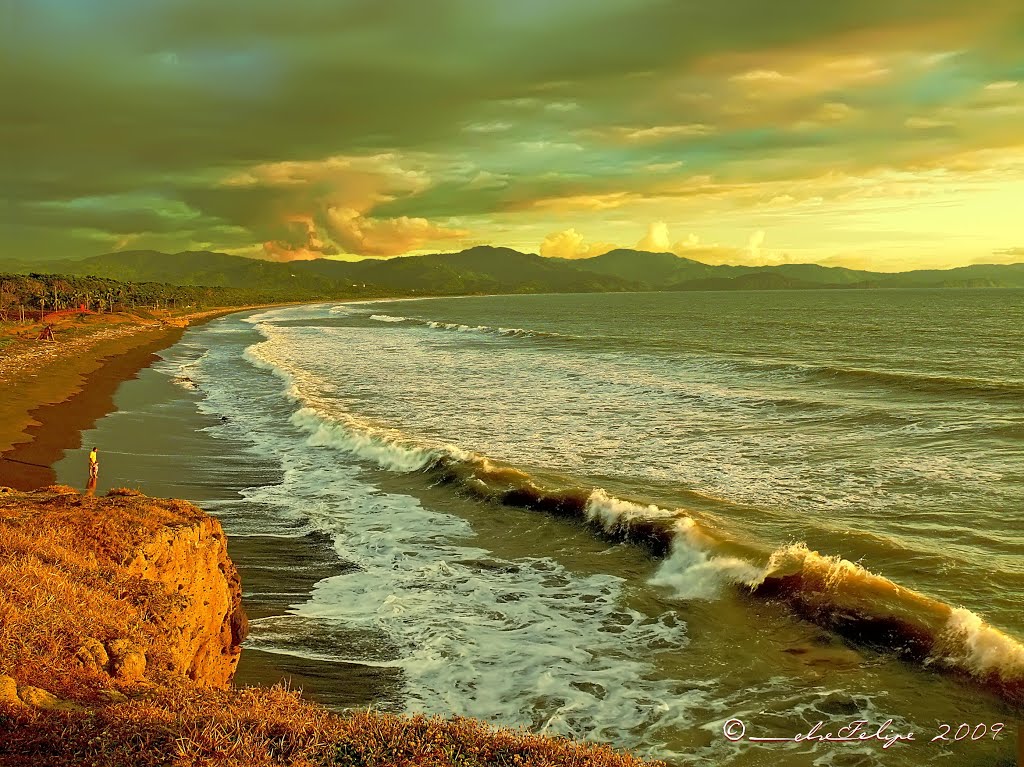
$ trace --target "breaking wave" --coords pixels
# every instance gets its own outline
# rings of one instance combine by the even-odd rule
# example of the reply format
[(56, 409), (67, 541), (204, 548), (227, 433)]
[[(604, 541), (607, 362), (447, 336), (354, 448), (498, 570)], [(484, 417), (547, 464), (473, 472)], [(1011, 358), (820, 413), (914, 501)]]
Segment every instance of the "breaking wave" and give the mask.
[(895, 652), (906, 659), (967, 675), (997, 691), (1003, 698), (1016, 705), (1024, 705), (1024, 645), (983, 620), (980, 616), (963, 608), (953, 606), (901, 586), (854, 563), (837, 556), (825, 556), (799, 542), (774, 551), (759, 576), (746, 583), (754, 594), (783, 601), (802, 617), (861, 644)]
[(368, 318), (374, 321), (389, 323), (402, 323), (436, 330), (465, 333), (477, 333), (493, 335), (516, 337), (541, 337), (548, 338), (565, 337), (560, 334), (512, 327), (493, 327), (482, 325), (473, 326), (465, 324), (410, 318), (402, 316), (382, 314), (373, 314)]
[[(917, 372), (801, 363), (769, 359), (734, 359), (710, 354), (704, 363), (716, 365), (726, 370), (751, 370), (761, 375), (774, 375), (820, 383), (847, 385), (857, 388), (867, 385), (898, 391), (911, 391), (919, 394), (943, 396), (955, 393), (984, 398), (1024, 400), (1024, 381), (923, 373)], [(531, 338), (550, 338), (571, 339), (563, 334), (520, 328), (472, 325), (383, 314), (373, 314), (369, 319), (389, 323), (400, 323), (443, 331)], [(358, 311), (350, 305), (342, 305), (346, 314)]]
[(545, 512), (578, 521), (609, 540), (641, 546), (663, 561), (650, 583), (667, 589), (677, 599), (714, 599), (729, 588), (784, 605), (800, 617), (863, 646), (877, 648), (930, 668), (948, 671), (987, 686), (1013, 705), (1024, 705), (1024, 645), (971, 612), (905, 588), (839, 556), (823, 555), (800, 542), (784, 546), (766, 556), (752, 549), (742, 557), (727, 553), (724, 541), (687, 510), (662, 508), (615, 497), (600, 488), (546, 485), (526, 472), (451, 445), (426, 443), (394, 429), (372, 423), (303, 396), (296, 373), (268, 358), (257, 344), (247, 349), (244, 356), (253, 364), (271, 371), (286, 382), (286, 395), (299, 405), (291, 422), (308, 435), (309, 445), (334, 449), (392, 472), (424, 472), (435, 485), (450, 485), (456, 492), (487, 502)]

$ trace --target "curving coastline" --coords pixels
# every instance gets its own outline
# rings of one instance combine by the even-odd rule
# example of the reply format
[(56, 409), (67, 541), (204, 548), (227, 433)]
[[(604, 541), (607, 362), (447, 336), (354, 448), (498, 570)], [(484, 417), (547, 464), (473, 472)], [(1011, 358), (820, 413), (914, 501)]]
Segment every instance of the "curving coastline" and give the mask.
[(55, 324), (59, 341), (51, 346), (30, 340), (38, 327), (30, 325), (27, 336), (10, 335), (0, 347), (0, 385), (6, 392), (0, 408), (0, 484), (27, 491), (55, 483), (56, 477), (51, 467), (67, 449), (80, 447), (80, 434), (114, 409), (113, 397), (119, 385), (156, 361), (158, 352), (178, 342), (188, 326), (199, 326), (218, 317), (256, 307), (238, 307), (170, 317), (160, 321), (114, 316), (109, 320), (80, 325), (71, 317)]
[[(424, 473), (434, 485), (449, 485), (459, 494), (492, 503), (543, 512), (584, 523), (602, 537), (643, 547), (662, 562), (658, 582), (673, 586), (682, 599), (731, 587), (762, 600), (783, 604), (798, 617), (848, 639), (856, 645), (888, 652), (925, 669), (943, 672), (992, 692), (1016, 710), (1024, 706), (1024, 644), (969, 610), (914, 591), (836, 555), (812, 550), (797, 542), (768, 551), (725, 544), (686, 509), (662, 508), (612, 496), (600, 488), (577, 486), (549, 486), (523, 470), (447, 444), (435, 444), (366, 421), (350, 413), (328, 408), (307, 392), (299, 372), (280, 365), (257, 344), (244, 354), (251, 363), (272, 373), (284, 382), (286, 396), (297, 406), (291, 422), (309, 435), (311, 445), (326, 446), (374, 463), (391, 473)], [(385, 322), (406, 321), (398, 317), (376, 315), (370, 318)]]
[(1020, 690), (1011, 673), (1016, 654), (1011, 641), (973, 616), (912, 593), (849, 562), (794, 546), (780, 548), (772, 557), (768, 552), (745, 552), (726, 541), (717, 540), (711, 527), (703, 527), (699, 516), (686, 510), (633, 503), (598, 489), (548, 486), (547, 481), (511, 466), (503, 465), (464, 451), (423, 444), (408, 438), (393, 443), (387, 438), (401, 435), (386, 429), (364, 434), (362, 421), (339, 420), (335, 411), (325, 427), (323, 414), (310, 407), (296, 414), (295, 422), (325, 447), (340, 448), (374, 460), (399, 473), (425, 473), (434, 485), (448, 485), (459, 494), (499, 504), (550, 512), (582, 523), (603, 538), (638, 544), (663, 560), (658, 575), (675, 586), (716, 588), (733, 583), (741, 594), (754, 593), (758, 602), (784, 604), (807, 620), (865, 645), (892, 652), (930, 668), (948, 668), (973, 684), (979, 682), (1013, 704)]
[[(7, 403), (35, 421), (21, 434), (13, 431), (21, 421), (5, 420), (11, 446), (0, 461), (0, 676), (0, 764), (41, 766), (77, 764), (130, 765), (276, 765), (463, 764), (468, 753), (480, 764), (633, 766), (646, 763), (612, 749), (502, 729), (475, 720), (393, 716), (368, 712), (335, 715), (281, 685), (241, 688), (233, 685), (247, 627), (240, 582), (221, 523), (187, 501), (149, 498), (134, 490), (118, 488), (100, 498), (60, 485), (45, 485), (53, 475), (50, 464), (98, 418), (114, 409), (113, 395), (118, 385), (152, 362), (156, 352), (180, 339), (182, 327), (125, 333), (119, 351), (101, 343), (84, 346), (81, 363), (92, 371), (77, 377), (70, 373), (37, 402)], [(49, 403), (63, 391), (68, 398)]]

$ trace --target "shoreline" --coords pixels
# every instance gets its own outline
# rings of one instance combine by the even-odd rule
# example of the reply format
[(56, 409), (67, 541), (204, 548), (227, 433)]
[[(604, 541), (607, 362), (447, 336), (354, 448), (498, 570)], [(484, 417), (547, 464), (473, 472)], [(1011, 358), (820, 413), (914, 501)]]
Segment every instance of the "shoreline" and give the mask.
[[(285, 544), (276, 536), (258, 535), (232, 537), (230, 543), (233, 558), (243, 575), (243, 587), (258, 592), (251, 598), (246, 595), (244, 605), (256, 621), (290, 613), (291, 599), (307, 596), (313, 584), (346, 568), (328, 540), (315, 533)], [(264, 689), (285, 680), (292, 689), (301, 689), (309, 699), (330, 709), (338, 710), (353, 706), (366, 707), (357, 697), (371, 687), (377, 690), (374, 699), (386, 698), (387, 681), (368, 676), (360, 678), (360, 666), (337, 661), (320, 661), (315, 657), (263, 650), (258, 647), (244, 647), (235, 680), (239, 687), (253, 685)], [(120, 380), (110, 373), (112, 384), (106, 412), (116, 412), (113, 397), (121, 382), (130, 379), (152, 362), (153, 358)], [(185, 332), (183, 328), (161, 329), (168, 332), (162, 349), (177, 343)], [(222, 311), (194, 322), (198, 326), (217, 317), (260, 308), (247, 307)], [(48, 409), (45, 418), (60, 424), (63, 417)], [(85, 394), (93, 382), (91, 375), (83, 384), (83, 389), (70, 400)], [(102, 359), (97, 375), (109, 365), (111, 359)], [(271, 567), (276, 562), (288, 562), (288, 568)], [(76, 472), (79, 468), (69, 461), (69, 472)], [(142, 344), (136, 351), (143, 356)], [(99, 420), (104, 413), (99, 413), (93, 420)], [(167, 493), (176, 497), (188, 497), (172, 493)], [(69, 401), (64, 403), (75, 410)], [(170, 338), (176, 329), (176, 338)]]
[(54, 360), (35, 373), (20, 371), (4, 384), (19, 395), (3, 414), (4, 429), (0, 434), (0, 447), (9, 446), (0, 452), (0, 485), (24, 491), (39, 489), (55, 483), (56, 475), (53, 466), (66, 451), (81, 447), (81, 434), (93, 426), (99, 419), (115, 410), (114, 396), (121, 383), (132, 379), (158, 359), (158, 353), (178, 342), (188, 327), (202, 325), (217, 318), (238, 312), (264, 308), (270, 305), (217, 309), (192, 315), (173, 317), (158, 326), (141, 326), (118, 337), (98, 339), (78, 353)]
[[(231, 536), (228, 549), (243, 581), (243, 605), (252, 624), (287, 616), (291, 607), (308, 600), (318, 582), (349, 570), (351, 566), (339, 558), (329, 535), (313, 530), (300, 538), (285, 538), (269, 535)], [(253, 686), (267, 688), (284, 682), (291, 689), (301, 690), (306, 698), (336, 712), (352, 709), (380, 708), (380, 702), (388, 700), (400, 683), (398, 671), (371, 668), (360, 664), (322, 660), (297, 654), (262, 649), (257, 645), (243, 647), (234, 679), (236, 687)], [(280, 567), (281, 562), (290, 563), (287, 568)]]
[(667, 767), (602, 745), (503, 728), (478, 719), (393, 715), (372, 710), (336, 714), (284, 686), (238, 688), (230, 683), (247, 630), (240, 583), (220, 522), (190, 503), (123, 490), (95, 498), (65, 486), (32, 493), (0, 493), (0, 535), (5, 543), (0, 569), (8, 587), (0, 591), (0, 728), (0, 764), (54, 767), (76, 764), (136, 767), (178, 764), (252, 767), (422, 764), (434, 767), (465, 767), (468, 752), (474, 765), (538, 767)]
[[(159, 359), (159, 353), (180, 341), (188, 327), (198, 327), (220, 317), (241, 312), (271, 308), (283, 305), (262, 305), (214, 310), (183, 318), (184, 324), (138, 328), (127, 336), (99, 341), (72, 360), (85, 370), (70, 369), (66, 363), (50, 375), (60, 379), (34, 403), (22, 409), (27, 426), (13, 437), (11, 447), (0, 453), (0, 485), (24, 492), (36, 491), (57, 484), (55, 466), (67, 451), (81, 447), (82, 434), (92, 428), (99, 420), (117, 410), (114, 398), (122, 383), (137, 378), (139, 373)], [(286, 573), (267, 567), (271, 564), (261, 538), (236, 537), (229, 545), (248, 595), (243, 606), (256, 621), (286, 615), (291, 603), (307, 598), (316, 582), (346, 569), (328, 542), (314, 535), (290, 542), (289, 558), (304, 565)], [(281, 683), (307, 692), (312, 700), (334, 710), (370, 705), (364, 693), (368, 682), (357, 668), (347, 665), (334, 668), (316, 661), (246, 647), (238, 666), (235, 685), (268, 688)], [(25, 383), (26, 373), (20, 370), (14, 384)], [(276, 538), (270, 542), (278, 549), (283, 543)], [(0, 432), (0, 445), (9, 436)], [(11, 431), (18, 427), (8, 421)]]
[(56, 476), (53, 466), (65, 452), (81, 447), (81, 434), (101, 418), (114, 410), (114, 396), (121, 383), (136, 377), (138, 373), (158, 359), (157, 352), (169, 347), (182, 338), (184, 327), (160, 331), (155, 338), (144, 339), (118, 353), (99, 358), (97, 368), (84, 376), (80, 384), (61, 401), (42, 404), (27, 413), (34, 423), (22, 432), (28, 438), (17, 442), (0, 456), (0, 484), (27, 491), (55, 484)]

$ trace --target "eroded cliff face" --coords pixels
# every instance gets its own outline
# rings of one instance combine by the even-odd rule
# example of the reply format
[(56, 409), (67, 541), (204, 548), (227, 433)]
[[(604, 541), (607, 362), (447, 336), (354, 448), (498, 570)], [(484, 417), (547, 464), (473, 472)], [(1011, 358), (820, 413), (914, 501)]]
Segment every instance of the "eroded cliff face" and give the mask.
[(241, 605), (241, 583), (235, 567), (228, 555), (226, 538), (219, 521), (206, 516), (188, 526), (160, 529), (140, 547), (125, 568), (127, 573), (162, 584), (168, 592), (182, 598), (176, 607), (152, 618), (163, 634), (162, 640), (173, 664), (167, 670), (183, 675), (202, 686), (223, 687), (229, 685), (236, 669), (247, 628), (247, 621)]
[(248, 624), (242, 607), (240, 578), (228, 555), (227, 539), (219, 522), (188, 502), (149, 498), (130, 490), (113, 491), (105, 498), (86, 497), (69, 488), (58, 486), (34, 493), (0, 492), (0, 636), (0, 701), (42, 708), (102, 704), (158, 686), (185, 680), (201, 688), (228, 688), (236, 669)]
[(636, 759), (614, 756), (608, 749), (491, 728), (471, 719), (409, 718), (365, 712), (342, 718), (302, 700), (300, 694), (282, 687), (229, 689), (246, 627), (238, 575), (227, 554), (227, 543), (220, 523), (184, 501), (153, 499), (125, 489), (97, 499), (58, 485), (32, 494), (0, 488), (0, 765), (139, 767), (216, 764), (222, 767), (274, 767), (307, 765), (410, 764), (444, 767), (466, 763), (522, 765), (526, 767), (643, 767)]

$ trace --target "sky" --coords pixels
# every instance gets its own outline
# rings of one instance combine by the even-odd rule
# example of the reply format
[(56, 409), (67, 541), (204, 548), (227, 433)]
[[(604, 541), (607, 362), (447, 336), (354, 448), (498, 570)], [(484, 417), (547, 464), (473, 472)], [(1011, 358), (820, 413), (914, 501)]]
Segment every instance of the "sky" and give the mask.
[(888, 271), (1024, 261), (1024, 3), (1014, 0), (382, 0), (10, 0), (0, 11), (2, 66), (0, 256), (25, 260), (81, 257), (124, 249), (213, 250), (267, 259), (391, 257), (491, 244), (554, 257), (584, 258), (618, 247), (671, 252), (708, 263), (757, 264), (804, 262)]

